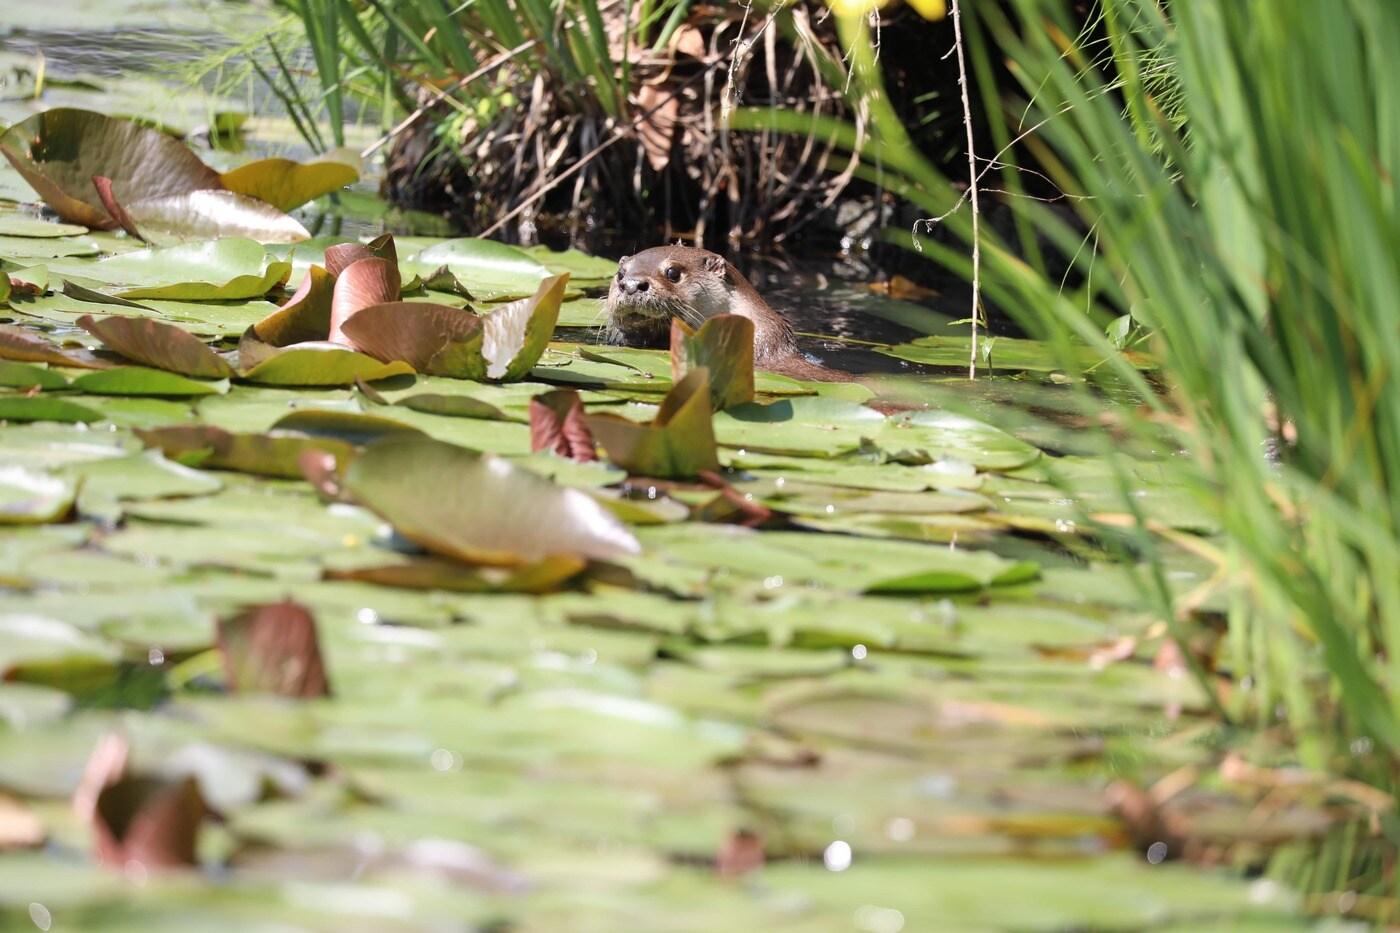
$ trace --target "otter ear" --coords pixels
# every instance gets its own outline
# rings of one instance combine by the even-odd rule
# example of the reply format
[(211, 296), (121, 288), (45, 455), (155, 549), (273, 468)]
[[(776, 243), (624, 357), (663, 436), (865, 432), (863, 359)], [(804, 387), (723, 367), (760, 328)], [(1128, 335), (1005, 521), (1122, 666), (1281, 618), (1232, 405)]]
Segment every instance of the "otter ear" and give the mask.
[(727, 272), (728, 266), (727, 260), (720, 256), (711, 254), (704, 261), (704, 266), (707, 271), (724, 276)]

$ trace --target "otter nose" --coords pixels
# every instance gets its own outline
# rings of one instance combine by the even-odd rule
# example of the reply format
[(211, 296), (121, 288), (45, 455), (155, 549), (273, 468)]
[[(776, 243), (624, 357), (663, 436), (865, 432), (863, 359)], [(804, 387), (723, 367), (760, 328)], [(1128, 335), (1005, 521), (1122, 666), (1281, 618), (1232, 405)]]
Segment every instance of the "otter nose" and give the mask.
[(646, 292), (649, 287), (648, 279), (635, 277), (625, 277), (622, 282), (622, 287), (626, 294), (631, 295)]

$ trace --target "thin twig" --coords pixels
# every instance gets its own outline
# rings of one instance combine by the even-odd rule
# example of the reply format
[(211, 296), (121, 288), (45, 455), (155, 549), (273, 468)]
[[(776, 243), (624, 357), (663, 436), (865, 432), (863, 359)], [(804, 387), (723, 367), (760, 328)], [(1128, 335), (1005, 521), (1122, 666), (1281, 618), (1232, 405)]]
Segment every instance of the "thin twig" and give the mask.
[(951, 4), (954, 39), (959, 71), (959, 82), (967, 142), (967, 152), (969, 176), (969, 191), (972, 214), (972, 286), (971, 333), (969, 367), (969, 379), (975, 379), (978, 347), (978, 330), (980, 307), (980, 213), (978, 195), (979, 182), (977, 160), (974, 148), (974, 137), (968, 87), (968, 76), (965, 60), (960, 19), (960, 0), (952, 0)]

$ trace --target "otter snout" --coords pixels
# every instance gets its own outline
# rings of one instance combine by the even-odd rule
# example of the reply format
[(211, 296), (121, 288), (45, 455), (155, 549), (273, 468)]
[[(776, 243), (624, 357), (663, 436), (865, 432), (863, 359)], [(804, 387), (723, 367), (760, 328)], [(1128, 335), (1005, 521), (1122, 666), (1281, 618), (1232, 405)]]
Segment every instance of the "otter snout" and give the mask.
[(650, 286), (648, 279), (641, 277), (627, 276), (621, 278), (621, 286), (624, 293), (631, 296), (647, 292)]

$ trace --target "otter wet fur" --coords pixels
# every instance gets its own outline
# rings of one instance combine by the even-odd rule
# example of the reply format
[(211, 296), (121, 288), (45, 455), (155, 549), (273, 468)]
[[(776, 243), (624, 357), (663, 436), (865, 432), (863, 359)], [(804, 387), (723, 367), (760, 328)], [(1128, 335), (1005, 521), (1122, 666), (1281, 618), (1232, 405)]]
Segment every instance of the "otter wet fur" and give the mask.
[(610, 343), (644, 347), (668, 347), (673, 316), (696, 328), (713, 316), (732, 312), (752, 320), (755, 334), (754, 361), (759, 368), (802, 379), (825, 381), (852, 381), (851, 375), (827, 369), (806, 359), (798, 350), (791, 324), (765, 302), (746, 278), (723, 257), (700, 248), (662, 245), (621, 259), (605, 305), (608, 321), (603, 337)]

